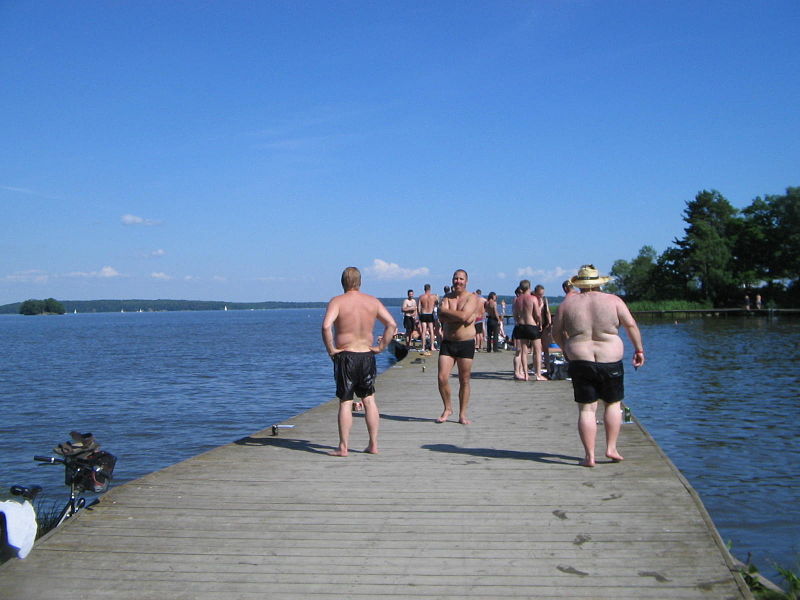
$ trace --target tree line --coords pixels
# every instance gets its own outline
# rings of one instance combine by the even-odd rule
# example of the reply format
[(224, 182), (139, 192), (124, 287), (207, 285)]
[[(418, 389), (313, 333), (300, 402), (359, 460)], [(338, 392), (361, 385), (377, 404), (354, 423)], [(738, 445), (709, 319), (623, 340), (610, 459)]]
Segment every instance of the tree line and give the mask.
[(755, 198), (746, 208), (736, 209), (720, 192), (713, 190), (699, 192), (693, 200), (687, 202), (682, 216), (686, 224), (683, 237), (674, 239), (673, 244), (659, 255), (652, 246), (644, 246), (633, 260), (616, 260), (610, 272), (614, 279), (605, 289), (624, 296), (627, 301), (687, 301), (710, 307), (742, 307), (746, 296), (752, 299), (757, 294), (761, 295), (767, 307), (800, 306), (800, 187), (789, 187), (784, 195), (770, 195)]
[(19, 309), (19, 313), (25, 315), (58, 314), (65, 314), (65, 309), (62, 303), (52, 298), (42, 300), (30, 299), (21, 303)]

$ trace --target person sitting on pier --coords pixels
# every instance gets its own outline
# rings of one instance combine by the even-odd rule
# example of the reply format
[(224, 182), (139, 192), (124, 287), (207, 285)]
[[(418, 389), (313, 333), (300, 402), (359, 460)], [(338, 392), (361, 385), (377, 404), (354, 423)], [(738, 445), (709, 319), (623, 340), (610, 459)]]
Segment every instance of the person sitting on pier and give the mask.
[(470, 398), (470, 385), (471, 371), (475, 350), (475, 329), (474, 324), (477, 305), (476, 295), (467, 291), (468, 274), (462, 268), (453, 273), (452, 290), (441, 301), (439, 309), (439, 318), (443, 328), (443, 339), (441, 343), (438, 364), (438, 387), (444, 406), (441, 416), (436, 419), (436, 423), (444, 423), (453, 412), (449, 379), (453, 366), (457, 364), (459, 381), (459, 423), (466, 425), (471, 423), (467, 416), (467, 411)]
[(637, 324), (625, 303), (616, 295), (602, 292), (599, 288), (611, 278), (600, 275), (594, 265), (583, 265), (575, 276), (570, 279), (571, 284), (581, 289), (581, 294), (569, 294), (560, 305), (553, 322), (553, 337), (569, 360), (568, 373), (572, 379), (574, 399), (579, 405), (578, 432), (586, 454), (581, 466), (595, 467), (596, 413), (598, 400), (603, 400), (605, 407), (604, 422), (606, 437), (606, 456), (616, 463), (623, 459), (616, 446), (623, 416), (618, 404), (624, 397), (623, 343), (618, 331), (620, 326), (624, 327), (635, 351), (632, 363), (635, 368), (643, 366), (645, 359), (641, 335)]
[[(363, 401), (369, 444), (364, 452), (378, 454), (377, 441), (380, 415), (374, 398), (375, 380), (377, 373), (375, 355), (383, 351), (392, 339), (397, 328), (393, 317), (377, 298), (360, 292), (361, 273), (356, 267), (348, 267), (342, 272), (341, 282), (345, 293), (330, 300), (322, 323), (322, 339), (333, 362), (337, 397), (340, 401), (338, 415), (339, 445), (337, 450), (329, 453), (334, 456), (347, 456), (350, 430), (352, 425), (353, 396), (357, 395)], [(376, 319), (384, 325), (384, 331), (377, 345), (373, 345), (373, 330)]]

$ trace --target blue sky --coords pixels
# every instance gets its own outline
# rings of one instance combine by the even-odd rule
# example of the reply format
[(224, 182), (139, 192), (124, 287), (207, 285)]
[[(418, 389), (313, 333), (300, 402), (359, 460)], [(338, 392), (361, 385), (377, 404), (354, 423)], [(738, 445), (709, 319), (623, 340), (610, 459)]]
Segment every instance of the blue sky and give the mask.
[(460, 266), (469, 270), (471, 287), (511, 294), (520, 277), (544, 284), (550, 293), (581, 264), (592, 261), (604, 272), (619, 258), (632, 259), (646, 243), (661, 252), (683, 233), (682, 210), (698, 191), (716, 188), (740, 209), (757, 197), (800, 185), (800, 52), (797, 34), (800, 2), (608, 0), (452, 2), (378, 1), (76, 2), (0, 0), (0, 304), (28, 299), (168, 298), (240, 301), (325, 300), (338, 293), (341, 269), (352, 264), (364, 271), (363, 292), (396, 297), (429, 282), (438, 290)]

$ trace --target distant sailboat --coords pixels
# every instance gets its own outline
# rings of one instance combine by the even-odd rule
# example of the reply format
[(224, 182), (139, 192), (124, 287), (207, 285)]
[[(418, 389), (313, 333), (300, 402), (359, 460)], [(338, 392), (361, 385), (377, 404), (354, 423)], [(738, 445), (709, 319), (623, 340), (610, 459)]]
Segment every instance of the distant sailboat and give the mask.
[(228, 308), (226, 304), (224, 307), (224, 311), (228, 311)]

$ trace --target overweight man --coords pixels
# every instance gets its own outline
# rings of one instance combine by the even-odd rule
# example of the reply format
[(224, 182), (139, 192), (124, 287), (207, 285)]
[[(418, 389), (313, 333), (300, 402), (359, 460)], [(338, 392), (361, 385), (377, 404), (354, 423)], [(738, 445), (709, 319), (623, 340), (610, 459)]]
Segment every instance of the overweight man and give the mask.
[(553, 336), (569, 360), (568, 373), (572, 380), (575, 401), (579, 407), (578, 432), (586, 454), (581, 466), (595, 467), (596, 415), (598, 401), (603, 400), (605, 407), (604, 423), (606, 435), (606, 456), (614, 462), (622, 461), (623, 457), (616, 447), (623, 417), (618, 403), (624, 398), (623, 343), (618, 331), (620, 326), (624, 327), (634, 348), (632, 364), (636, 369), (644, 364), (645, 358), (640, 331), (626, 304), (616, 295), (602, 292), (600, 287), (611, 278), (600, 274), (593, 265), (583, 265), (569, 281), (571, 285), (581, 290), (581, 294), (569, 294), (559, 306), (553, 325)]

